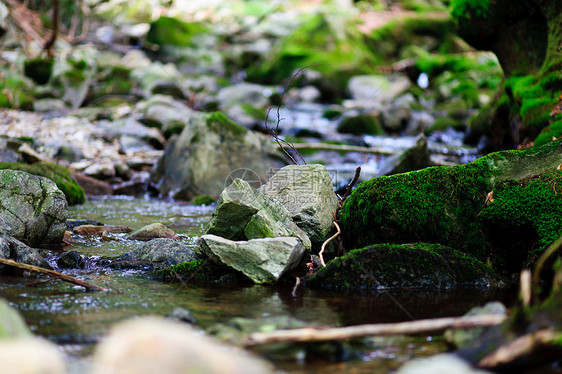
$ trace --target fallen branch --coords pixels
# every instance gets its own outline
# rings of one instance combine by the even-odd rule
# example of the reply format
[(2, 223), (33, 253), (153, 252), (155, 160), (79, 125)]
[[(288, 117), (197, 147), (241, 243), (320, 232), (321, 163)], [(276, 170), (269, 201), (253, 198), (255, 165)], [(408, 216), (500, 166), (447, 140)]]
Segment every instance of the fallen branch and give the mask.
[(292, 143), (292, 147), (296, 150), (323, 150), (327, 151), (348, 152), (354, 152), (370, 154), (393, 155), (400, 151), (394, 151), (389, 149), (368, 147), (357, 146), (343, 145), (332, 144), (316, 143)]
[(491, 354), (485, 357), (479, 362), (478, 366), (484, 368), (489, 368), (491, 369), (511, 363), (524, 356), (533, 356), (542, 350), (548, 350), (548, 348), (555, 345), (559, 345), (555, 342), (559, 342), (561, 337), (560, 333), (556, 333), (551, 329), (545, 329), (524, 335), (509, 343), (501, 346)]
[(319, 254), (320, 261), (323, 267), (326, 267), (326, 265), (323, 258), (323, 253), (327, 244), (336, 237), (341, 234), (341, 230), (339, 226), (336, 222), (337, 221), (333, 221), (333, 225), (336, 227), (337, 231), (334, 235), (327, 239), (322, 245)]
[(359, 325), (346, 327), (332, 328), (306, 328), (268, 332), (258, 332), (250, 334), (248, 338), (243, 344), (245, 347), (284, 342), (319, 342), (360, 338), (368, 336), (395, 335), (408, 335), (415, 334), (436, 333), (450, 328), (457, 329), (461, 329), (492, 326), (502, 323), (507, 318), (503, 315), (478, 315), (476, 316), (450, 317), (443, 318), (429, 319), (398, 323), (376, 324)]
[(12, 260), (0, 258), (0, 263), (6, 265), (22, 269), (22, 270), (33, 271), (53, 277), (71, 283), (84, 287), (89, 290), (106, 292), (110, 290), (98, 286), (61, 273), (55, 271), (17, 262)]

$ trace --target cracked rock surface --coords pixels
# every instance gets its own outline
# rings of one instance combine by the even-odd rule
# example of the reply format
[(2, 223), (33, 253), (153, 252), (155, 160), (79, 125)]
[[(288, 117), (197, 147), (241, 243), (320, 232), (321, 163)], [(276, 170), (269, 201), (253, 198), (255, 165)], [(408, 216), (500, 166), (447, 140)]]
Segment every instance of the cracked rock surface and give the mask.
[(61, 243), (64, 235), (66, 218), (68, 214), (67, 207), (67, 202), (64, 195), (52, 181), (46, 178), (32, 175), (24, 172), (11, 170), (0, 170), (0, 232), (12, 236), (32, 246), (36, 246), (40, 244), (56, 244)]

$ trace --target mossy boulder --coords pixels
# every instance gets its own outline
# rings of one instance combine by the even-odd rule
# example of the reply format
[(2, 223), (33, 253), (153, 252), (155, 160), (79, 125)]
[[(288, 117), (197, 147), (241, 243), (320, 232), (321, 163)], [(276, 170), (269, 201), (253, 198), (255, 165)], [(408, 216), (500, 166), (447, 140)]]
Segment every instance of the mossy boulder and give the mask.
[(358, 114), (360, 115), (344, 118), (338, 126), (336, 130), (340, 133), (343, 133), (357, 135), (369, 134), (370, 135), (382, 135), (383, 133), (382, 126), (376, 117), (366, 114)]
[[(562, 222), (558, 218), (562, 216), (562, 200), (560, 192), (562, 170), (557, 169), (562, 162), (562, 141), (554, 141), (540, 148), (492, 153), (469, 164), (450, 167), (432, 167), (417, 171), (385, 177), (378, 177), (361, 183), (346, 201), (340, 213), (340, 218), (346, 248), (351, 249), (378, 243), (398, 243), (421, 242), (438, 243), (458, 249), (483, 261), (489, 261), (499, 269), (509, 272), (518, 272), (524, 264), (531, 262), (550, 242), (562, 234)], [(528, 236), (522, 237), (523, 230)]]
[(44, 162), (42, 163), (29, 164), (21, 163), (0, 163), (0, 170), (4, 169), (19, 170), (24, 171), (33, 175), (42, 176), (51, 179), (64, 194), (69, 205), (81, 204), (81, 203), (85, 202), (85, 192), (77, 183), (72, 176), (72, 173), (66, 167), (53, 163)]
[(403, 289), (421, 288), (432, 289), (442, 289), (458, 286), (477, 286), (486, 287), (497, 280), (493, 272), (488, 266), (468, 255), (448, 247), (437, 244), (418, 243), (414, 244), (376, 244), (352, 251), (329, 262), (326, 267), (320, 269), (305, 281), (310, 287), (355, 291), (370, 291), (396, 288)]
[(33, 92), (33, 82), (28, 78), (15, 71), (0, 67), (0, 108), (14, 108), (30, 110), (33, 108), (34, 97)]

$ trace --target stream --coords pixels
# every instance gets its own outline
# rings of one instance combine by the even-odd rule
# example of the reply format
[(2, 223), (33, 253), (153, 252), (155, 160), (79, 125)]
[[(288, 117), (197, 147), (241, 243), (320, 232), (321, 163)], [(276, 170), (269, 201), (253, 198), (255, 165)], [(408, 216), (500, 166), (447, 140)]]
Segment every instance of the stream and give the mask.
[[(291, 289), (254, 285), (165, 283), (148, 278), (144, 272), (136, 270), (118, 270), (95, 267), (95, 259), (100, 256), (116, 256), (133, 249), (142, 242), (125, 239), (125, 234), (111, 234), (106, 237), (85, 238), (75, 237), (76, 241), (65, 250), (76, 250), (90, 259), (84, 270), (61, 270), (70, 275), (111, 288), (111, 292), (87, 292), (81, 287), (35, 275), (23, 277), (5, 276), (0, 277), (0, 295), (21, 312), (34, 334), (44, 337), (58, 344), (66, 356), (69, 372), (79, 374), (88, 372), (94, 345), (113, 324), (125, 319), (148, 315), (164, 316), (178, 306), (192, 311), (200, 328), (206, 329), (218, 323), (224, 323), (235, 317), (255, 318), (271, 316), (290, 316), (307, 322), (336, 326), (344, 326), (367, 323), (396, 322), (424, 318), (462, 315), (471, 308), (493, 300), (502, 301), (509, 307), (515, 302), (515, 295), (511, 290), (459, 289), (442, 292), (420, 291), (396, 291), (373, 294), (346, 294), (300, 288), (294, 297)], [(86, 204), (70, 207), (69, 218), (98, 220), (106, 224), (127, 225), (134, 230), (150, 223), (161, 222), (174, 230), (185, 243), (195, 246), (195, 238), (200, 235), (214, 208), (146, 198), (114, 197), (90, 198)], [(411, 338), (399, 337), (372, 338), (345, 362), (322, 360), (305, 360), (301, 357), (276, 359), (273, 363), (278, 368), (291, 373), (371, 373), (376, 372), (385, 373), (400, 366), (409, 359), (426, 356), (445, 351), (447, 347), (441, 337), (420, 336)], [(52, 251), (48, 258), (54, 264)]]

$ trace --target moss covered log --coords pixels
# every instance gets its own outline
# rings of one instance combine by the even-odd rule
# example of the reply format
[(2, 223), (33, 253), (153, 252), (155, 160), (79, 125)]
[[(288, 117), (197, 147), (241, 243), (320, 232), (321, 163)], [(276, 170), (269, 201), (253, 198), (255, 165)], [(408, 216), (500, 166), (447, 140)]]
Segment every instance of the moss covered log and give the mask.
[(562, 141), (554, 141), (542, 147), (518, 151), (507, 151), (494, 153), (468, 164), (449, 167), (433, 167), (418, 171), (385, 177), (378, 177), (361, 183), (346, 201), (340, 213), (341, 223), (346, 249), (360, 248), (374, 243), (402, 243), (421, 242), (438, 243), (458, 249), (484, 261), (490, 261), (496, 268), (510, 272), (518, 272), (523, 264), (530, 262), (552, 241), (562, 234), (562, 196), (561, 192), (562, 170), (557, 169), (562, 162)]

